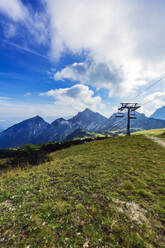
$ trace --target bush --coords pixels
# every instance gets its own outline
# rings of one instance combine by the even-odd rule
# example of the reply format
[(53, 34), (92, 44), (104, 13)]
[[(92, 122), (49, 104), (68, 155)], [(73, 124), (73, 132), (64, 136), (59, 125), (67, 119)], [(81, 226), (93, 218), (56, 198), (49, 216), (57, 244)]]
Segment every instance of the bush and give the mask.
[(41, 151), (40, 147), (35, 145), (29, 144), (26, 145), (16, 150), (13, 157), (10, 159), (10, 163), (13, 165), (19, 165), (21, 166), (28, 163), (34, 165), (39, 164), (48, 160), (48, 156), (47, 156), (46, 152)]
[(15, 149), (0, 149), (0, 159), (13, 157), (13, 156), (15, 153)]

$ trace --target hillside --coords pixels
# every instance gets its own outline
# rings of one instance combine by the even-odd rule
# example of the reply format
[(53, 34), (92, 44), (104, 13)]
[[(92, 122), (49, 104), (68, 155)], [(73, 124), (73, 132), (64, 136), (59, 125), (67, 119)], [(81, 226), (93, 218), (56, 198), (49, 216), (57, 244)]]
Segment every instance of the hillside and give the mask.
[(48, 142), (52, 141), (57, 142), (65, 140), (67, 136), (71, 133), (76, 129), (78, 128), (78, 125), (71, 124), (68, 120), (63, 119), (65, 118), (60, 118), (58, 119), (57, 119), (53, 122), (51, 124), (42, 134), (42, 136), (40, 136), (40, 142)]
[(162, 129), (154, 129), (139, 131), (135, 132), (131, 135), (148, 135), (159, 136), (164, 134), (165, 132), (165, 128), (160, 128)]
[(105, 135), (99, 133), (91, 132), (84, 130), (80, 128), (78, 129), (77, 129), (72, 133), (66, 137), (66, 140), (70, 140), (81, 139), (79, 138), (84, 139), (91, 138), (95, 139), (99, 137), (105, 137)]
[(51, 161), (38, 166), (28, 167), (24, 169), (19, 168), (4, 172), (0, 177), (0, 247), (46, 247), (93, 248), (99, 247), (126, 248), (161, 248), (165, 247), (165, 227), (164, 223), (165, 211), (165, 163), (164, 148), (163, 148), (142, 136), (133, 136), (129, 137), (116, 137), (75, 146), (55, 152), (50, 155)]

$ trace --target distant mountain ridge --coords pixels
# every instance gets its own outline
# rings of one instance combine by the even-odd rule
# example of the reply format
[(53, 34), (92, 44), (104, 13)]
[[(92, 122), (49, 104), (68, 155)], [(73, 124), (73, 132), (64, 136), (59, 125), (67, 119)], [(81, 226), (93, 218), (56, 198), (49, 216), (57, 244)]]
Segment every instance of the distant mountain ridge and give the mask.
[[(142, 113), (136, 112), (136, 115), (137, 119), (133, 120), (131, 120), (131, 128), (136, 129), (140, 129), (144, 130), (153, 129), (161, 128), (165, 127), (165, 120), (161, 120), (147, 117)], [(116, 120), (116, 117), (114, 113), (108, 120), (105, 125), (102, 129), (102, 131), (111, 131), (121, 129), (125, 129), (127, 124), (127, 113), (125, 113), (124, 116), (124, 118), (119, 120)], [(120, 121), (119, 122), (119, 123), (116, 122)]]
[(165, 106), (162, 107), (157, 109), (151, 116), (151, 118), (159, 119), (164, 120), (165, 120)]
[(19, 146), (24, 144), (31, 143), (36, 144), (40, 142), (40, 135), (46, 130), (47, 130), (50, 125), (46, 122), (39, 116), (34, 116), (36, 117), (31, 118), (14, 125), (11, 127), (0, 133), (0, 147), (5, 148)]
[[(94, 112), (89, 109), (85, 109), (84, 111), (80, 112), (75, 116), (68, 120), (61, 118), (57, 119), (50, 124), (45, 121), (39, 116), (34, 117), (21, 122), (11, 127), (0, 133), (0, 148), (6, 148), (20, 146), (29, 143), (35, 144), (40, 143), (52, 141), (62, 141), (77, 135), (85, 135), (84, 130), (92, 132), (100, 132), (104, 133), (114, 131), (112, 130), (125, 129), (126, 127), (126, 117), (119, 120), (115, 117), (114, 113), (109, 119), (98, 113)], [(161, 120), (147, 117), (143, 114), (136, 112), (137, 118), (136, 120), (131, 120), (131, 128), (145, 130), (150, 129), (161, 128), (165, 127), (165, 120)]]

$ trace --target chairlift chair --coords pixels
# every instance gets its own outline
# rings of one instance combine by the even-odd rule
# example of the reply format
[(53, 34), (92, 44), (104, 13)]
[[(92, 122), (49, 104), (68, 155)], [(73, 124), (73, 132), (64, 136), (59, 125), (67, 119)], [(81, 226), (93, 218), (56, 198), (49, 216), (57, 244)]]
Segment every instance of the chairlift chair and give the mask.
[(136, 116), (135, 110), (132, 110), (130, 114), (130, 119), (137, 119)]
[(137, 119), (137, 117), (135, 116), (130, 116), (130, 119)]
[(114, 116), (117, 118), (123, 118), (124, 116), (124, 114), (120, 112), (119, 112)]

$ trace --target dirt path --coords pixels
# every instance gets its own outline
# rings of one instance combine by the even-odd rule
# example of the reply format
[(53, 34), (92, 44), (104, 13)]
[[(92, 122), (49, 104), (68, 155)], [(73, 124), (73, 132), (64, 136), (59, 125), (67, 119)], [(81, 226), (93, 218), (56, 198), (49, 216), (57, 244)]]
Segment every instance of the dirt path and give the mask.
[(165, 147), (165, 139), (163, 139), (153, 136), (149, 135), (145, 135), (147, 138), (152, 140), (162, 146)]

